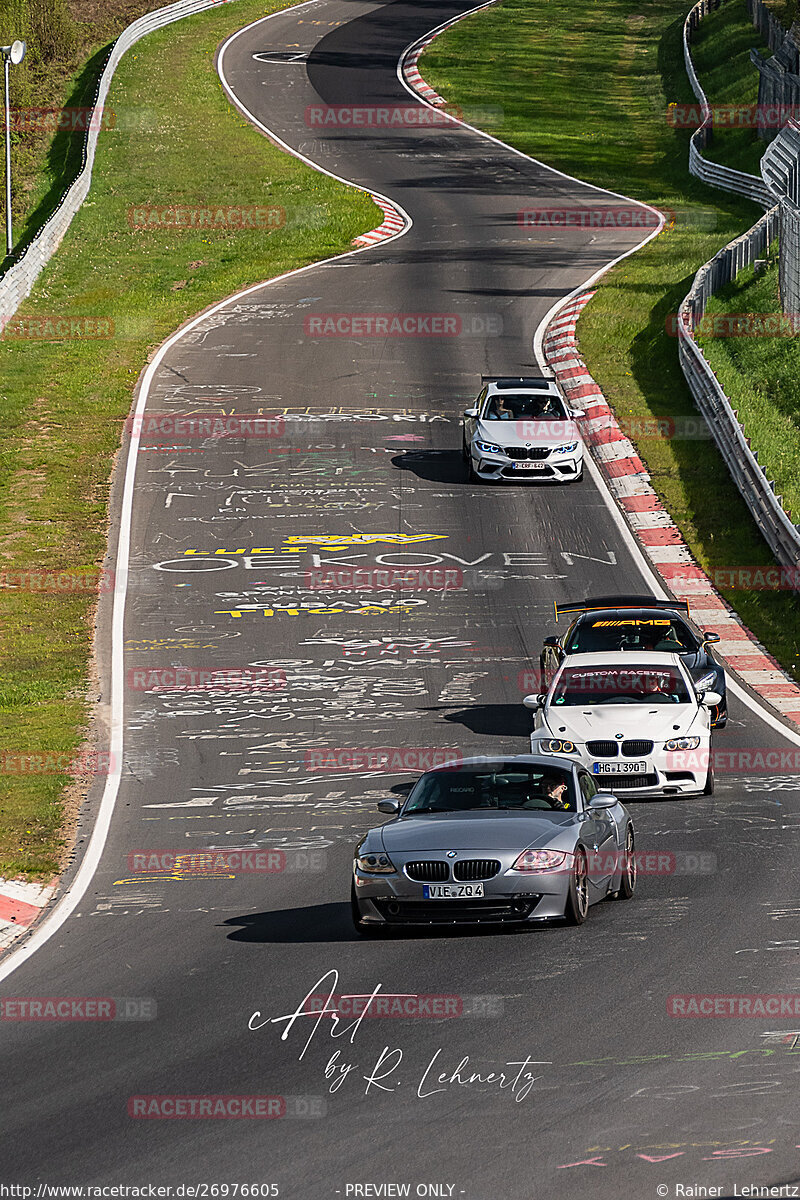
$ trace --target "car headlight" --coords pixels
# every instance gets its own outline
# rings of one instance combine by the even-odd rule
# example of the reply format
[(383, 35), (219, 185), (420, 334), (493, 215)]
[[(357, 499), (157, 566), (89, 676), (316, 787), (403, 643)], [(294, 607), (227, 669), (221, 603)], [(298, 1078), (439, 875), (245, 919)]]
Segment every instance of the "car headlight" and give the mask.
[(355, 860), (357, 868), (363, 873), (368, 874), (383, 874), (396, 873), (396, 869), (394, 865), (387, 854), (381, 852), (377, 853), (368, 853), (357, 856)]
[(576, 750), (575, 744), (571, 741), (567, 740), (553, 739), (547, 739), (540, 742), (540, 748), (543, 753), (556, 753), (574, 754)]
[(517, 859), (513, 865), (512, 870), (524, 873), (553, 870), (563, 865), (567, 857), (567, 853), (548, 850), (525, 850)]
[(496, 453), (501, 454), (505, 453), (504, 449), (500, 446), (489, 442), (480, 441), (476, 441), (475, 444), (478, 450), (483, 453)]
[(698, 748), (701, 740), (699, 736), (685, 737), (670, 740), (665, 743), (665, 750), (669, 751), (684, 750), (692, 750)]
[(699, 693), (708, 690), (718, 690), (715, 688), (716, 680), (716, 674), (712, 671), (698, 679), (695, 683), (695, 690)]
[(557, 447), (553, 452), (556, 454), (572, 453), (578, 446), (578, 442), (577, 441)]

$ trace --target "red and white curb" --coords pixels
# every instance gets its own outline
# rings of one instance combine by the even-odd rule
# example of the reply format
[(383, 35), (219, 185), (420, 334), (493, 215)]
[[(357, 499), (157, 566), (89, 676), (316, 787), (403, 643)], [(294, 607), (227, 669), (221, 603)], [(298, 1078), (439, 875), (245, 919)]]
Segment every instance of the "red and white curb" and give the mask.
[(579, 426), (611, 494), (615, 497), (640, 545), (672, 596), (689, 602), (692, 620), (703, 629), (718, 633), (721, 640), (714, 647), (730, 668), (786, 719), (800, 726), (800, 688), (765, 650), (714, 587), (707, 574), (697, 565), (679, 530), (653, 490), (648, 473), (631, 441), (624, 435), (603, 394), (577, 352), (576, 333), (577, 318), (595, 292), (587, 290), (562, 309), (547, 328), (544, 340), (545, 356), (572, 408), (583, 412)]
[(438, 35), (438, 31), (427, 37), (413, 49), (403, 63), (403, 73), (409, 84), (429, 103), (436, 107), (446, 107), (447, 101), (425, 82), (418, 69), (418, 60), (425, 49)]
[(406, 227), (406, 221), (399, 211), (382, 199), (373, 195), (372, 199), (381, 209), (384, 215), (384, 219), (381, 225), (373, 230), (357, 237), (353, 240), (352, 244), (359, 247), (368, 246), (394, 236)]
[(0, 955), (39, 917), (43, 908), (55, 893), (55, 885), (45, 886), (20, 880), (8, 880), (0, 879)]

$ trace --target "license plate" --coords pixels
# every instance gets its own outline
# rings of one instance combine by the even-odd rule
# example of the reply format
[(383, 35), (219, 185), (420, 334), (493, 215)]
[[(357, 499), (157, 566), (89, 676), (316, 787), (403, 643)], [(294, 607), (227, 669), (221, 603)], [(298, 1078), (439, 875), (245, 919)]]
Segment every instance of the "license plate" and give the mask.
[(451, 899), (464, 899), (480, 897), (484, 896), (484, 883), (468, 883), (466, 884), (423, 885), (423, 898), (430, 900), (440, 899), (444, 900)]
[(548, 464), (544, 462), (534, 461), (528, 462), (515, 462), (513, 466), (515, 470), (524, 471), (547, 469)]
[(643, 774), (647, 772), (647, 763), (644, 761), (634, 761), (620, 762), (616, 760), (612, 762), (597, 762), (593, 763), (593, 772), (596, 775), (613, 774)]

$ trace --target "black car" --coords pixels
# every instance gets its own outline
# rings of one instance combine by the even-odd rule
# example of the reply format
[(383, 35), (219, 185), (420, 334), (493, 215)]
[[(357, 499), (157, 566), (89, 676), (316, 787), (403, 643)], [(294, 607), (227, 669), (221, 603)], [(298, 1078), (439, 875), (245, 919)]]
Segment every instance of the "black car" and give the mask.
[(540, 658), (542, 693), (548, 689), (558, 667), (568, 654), (613, 651), (658, 651), (673, 652), (680, 655), (698, 690), (714, 690), (722, 696), (722, 703), (712, 711), (712, 728), (724, 728), (728, 716), (725, 672), (708, 647), (720, 640), (717, 633), (699, 631), (690, 624), (688, 603), (675, 600), (668, 601), (638, 596), (608, 596), (554, 606), (556, 619), (569, 615), (575, 618), (564, 635), (545, 638)]

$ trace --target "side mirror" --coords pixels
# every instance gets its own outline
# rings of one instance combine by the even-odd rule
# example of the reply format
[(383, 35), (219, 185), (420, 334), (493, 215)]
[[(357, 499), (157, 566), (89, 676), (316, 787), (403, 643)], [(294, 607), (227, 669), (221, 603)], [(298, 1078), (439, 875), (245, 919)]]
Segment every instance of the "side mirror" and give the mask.
[(713, 644), (718, 643), (721, 639), (718, 633), (710, 631), (703, 631), (703, 644)]
[(478, 407), (474, 405), (464, 410), (464, 417), (474, 419), (478, 417)]
[(552, 636), (544, 638), (543, 645), (547, 647), (559, 648), (560, 646), (559, 638), (556, 636)]
[(400, 808), (400, 801), (394, 798), (387, 798), (379, 801), (377, 807), (379, 811), (388, 815), (397, 815)]
[(617, 797), (609, 793), (603, 793), (597, 792), (590, 802), (589, 808), (595, 810), (605, 810), (610, 809), (616, 806), (618, 802)]
[(529, 695), (523, 698), (522, 702), (525, 707), (532, 710), (536, 710), (543, 707), (546, 697), (543, 693), (536, 695)]
[(712, 690), (707, 690), (700, 697), (700, 702), (703, 707), (712, 708), (718, 706), (722, 701), (722, 697), (720, 693)]

